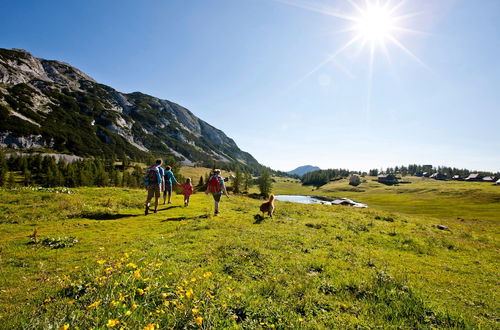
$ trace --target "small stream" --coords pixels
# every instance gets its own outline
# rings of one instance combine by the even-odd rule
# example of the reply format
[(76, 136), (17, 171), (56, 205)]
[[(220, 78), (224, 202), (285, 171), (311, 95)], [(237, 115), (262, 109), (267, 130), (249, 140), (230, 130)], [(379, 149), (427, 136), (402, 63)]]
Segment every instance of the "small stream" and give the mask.
[(295, 195), (275, 195), (276, 200), (285, 202), (289, 202), (307, 204), (312, 204), (335, 205), (343, 205), (361, 208), (366, 208), (369, 207), (365, 204), (356, 202), (346, 198), (341, 198), (333, 200), (322, 200), (325, 198), (319, 198), (315, 196)]

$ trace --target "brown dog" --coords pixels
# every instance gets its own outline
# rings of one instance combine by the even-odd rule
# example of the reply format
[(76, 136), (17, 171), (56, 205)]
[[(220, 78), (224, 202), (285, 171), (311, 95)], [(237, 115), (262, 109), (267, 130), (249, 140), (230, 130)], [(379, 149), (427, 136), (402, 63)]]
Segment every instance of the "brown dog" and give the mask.
[(268, 201), (261, 204), (260, 209), (261, 212), (263, 212), (263, 214), (267, 212), (268, 215), (272, 218), (272, 217), (274, 210), (274, 195), (271, 194)]

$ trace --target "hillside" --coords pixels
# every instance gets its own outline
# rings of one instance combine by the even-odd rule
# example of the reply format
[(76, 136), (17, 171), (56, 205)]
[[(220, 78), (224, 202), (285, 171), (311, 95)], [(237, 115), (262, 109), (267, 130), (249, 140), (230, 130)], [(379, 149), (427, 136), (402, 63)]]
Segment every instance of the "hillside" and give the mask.
[(301, 176), (307, 173), (315, 171), (320, 169), (319, 167), (308, 165), (304, 165), (306, 166), (301, 166), (291, 171), (289, 171), (286, 173), (293, 175), (297, 175)]
[(248, 166), (259, 167), (258, 162), (249, 154), (239, 149), (235, 142), (221, 131), (202, 120), (185, 108), (177, 104), (138, 92), (127, 94), (97, 82), (79, 70), (66, 63), (36, 58), (24, 50), (14, 50), (0, 49), (0, 146), (18, 149), (42, 149), (84, 156), (112, 157), (125, 154), (134, 159), (143, 159), (148, 154), (163, 156), (173, 155), (184, 164), (203, 163), (212, 167), (213, 161), (232, 162)]
[[(64, 325), (83, 328), (103, 328), (114, 325), (129, 329), (141, 329), (146, 326), (165, 328), (342, 328), (497, 328), (498, 219), (483, 217), (480, 203), (472, 207), (467, 203), (463, 208), (465, 219), (451, 218), (436, 207), (440, 200), (443, 207), (448, 206), (447, 183), (431, 180), (412, 188), (425, 190), (426, 200), (434, 203), (432, 208), (417, 200), (412, 206), (402, 202), (401, 212), (395, 212), (390, 195), (411, 201), (418, 192), (408, 188), (402, 191), (385, 191), (372, 183), (364, 189), (380, 197), (383, 193), (390, 207), (386, 210), (381, 198), (376, 208), (356, 209), (341, 206), (307, 205), (277, 202), (274, 220), (256, 218), (261, 201), (234, 195), (222, 201), (220, 217), (213, 217), (213, 199), (202, 193), (193, 194), (190, 207), (180, 208), (182, 196), (174, 196), (172, 206), (161, 206), (158, 214), (143, 216), (144, 190), (117, 188), (80, 188), (67, 195), (64, 190), (0, 189), (2, 217), (0, 223), (0, 321), (5, 328), (58, 328)], [(479, 184), (471, 188), (479, 198), (498, 214), (498, 192)], [(278, 178), (276, 192), (293, 193), (300, 189), (311, 191), (294, 180)], [(338, 187), (328, 187), (339, 195), (345, 185), (336, 181)], [(470, 198), (466, 193), (457, 199), (459, 205)], [(450, 196), (457, 193), (458, 186), (451, 183)], [(448, 230), (437, 229), (436, 224), (446, 225)]]

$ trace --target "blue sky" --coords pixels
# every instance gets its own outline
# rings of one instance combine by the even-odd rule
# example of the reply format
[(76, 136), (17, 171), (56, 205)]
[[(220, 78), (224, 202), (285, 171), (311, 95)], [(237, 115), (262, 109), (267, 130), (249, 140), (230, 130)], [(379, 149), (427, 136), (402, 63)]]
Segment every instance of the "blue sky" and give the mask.
[(356, 35), (353, 31), (343, 31), (353, 24), (342, 18), (319, 13), (325, 11), (357, 15), (356, 9), (345, 0), (306, 0), (114, 1), (44, 1), (0, 0), (0, 48), (24, 48), (39, 57), (64, 61), (76, 66), (98, 81), (124, 92), (140, 91), (181, 104), (234, 139), (240, 148), (251, 153), (262, 163), (276, 169), (287, 170), (307, 164), (328, 168), (370, 169), (412, 163), (456, 166), (473, 169), (500, 171), (500, 0), (408, 0), (397, 10), (396, 15), (415, 13), (397, 25), (425, 33), (394, 32), (394, 36), (423, 63), (421, 63), (392, 43), (386, 43), (389, 60), (380, 47), (375, 48), (372, 75), (370, 80), (370, 51), (356, 43), (315, 71), (318, 66)]

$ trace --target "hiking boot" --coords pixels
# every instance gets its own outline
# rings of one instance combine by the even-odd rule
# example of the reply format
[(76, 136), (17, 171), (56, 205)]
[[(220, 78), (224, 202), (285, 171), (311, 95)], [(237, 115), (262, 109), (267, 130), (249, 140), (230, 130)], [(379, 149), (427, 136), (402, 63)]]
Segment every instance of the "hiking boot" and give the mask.
[(155, 209), (154, 212), (155, 214), (158, 213), (158, 210)]
[(145, 215), (148, 215), (149, 211), (149, 206), (146, 206), (145, 211)]

